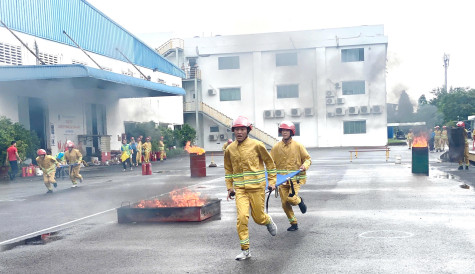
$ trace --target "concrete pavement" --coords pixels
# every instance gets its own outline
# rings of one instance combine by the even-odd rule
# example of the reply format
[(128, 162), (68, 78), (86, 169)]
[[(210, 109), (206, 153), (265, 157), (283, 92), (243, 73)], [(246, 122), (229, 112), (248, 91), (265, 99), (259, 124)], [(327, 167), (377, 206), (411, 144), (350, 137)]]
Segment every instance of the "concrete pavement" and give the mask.
[[(60, 228), (48, 243), (40, 245), (23, 245), (0, 253), (0, 273), (257, 273), (473, 273), (475, 249), (474, 167), (468, 171), (456, 171), (458, 165), (439, 162), (437, 153), (430, 153), (430, 176), (412, 175), (411, 170), (411, 152), (405, 147), (391, 147), (390, 158), (386, 163), (384, 152), (362, 153), (350, 163), (348, 148), (310, 150), (313, 163), (308, 173), (309, 181), (300, 191), (309, 209), (304, 216), (296, 209), (300, 230), (287, 233), (288, 222), (281, 208), (279, 199), (271, 198), (269, 212), (279, 227), (277, 237), (270, 236), (265, 228), (250, 221), (251, 259), (240, 262), (234, 260), (240, 249), (235, 225), (236, 217), (234, 202), (226, 201), (222, 157), (213, 157), (219, 167), (207, 169), (208, 177), (190, 180), (185, 159), (169, 159), (148, 181), (160, 180), (171, 183), (188, 182), (191, 189), (222, 199), (220, 218), (199, 223), (117, 224), (116, 211), (109, 211)], [(104, 172), (83, 170), (88, 182), (84, 186), (85, 190), (104, 181), (104, 176), (113, 181), (122, 177), (140, 179), (135, 172), (121, 173), (111, 167)], [(1, 196), (5, 200), (5, 188), (17, 194), (46, 188), (33, 181), (0, 185)], [(464, 183), (472, 185), (471, 189), (463, 189), (458, 186)], [(396, 155), (402, 157), (402, 164), (395, 164)], [(60, 192), (54, 195), (66, 195)]]

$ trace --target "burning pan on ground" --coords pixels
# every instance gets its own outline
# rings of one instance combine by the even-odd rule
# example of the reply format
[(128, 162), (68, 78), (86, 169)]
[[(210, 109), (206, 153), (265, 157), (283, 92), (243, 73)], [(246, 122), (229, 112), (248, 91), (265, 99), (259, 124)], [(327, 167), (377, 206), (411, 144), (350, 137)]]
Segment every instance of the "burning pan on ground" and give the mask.
[(118, 223), (130, 223), (134, 222), (141, 223), (170, 222), (199, 222), (205, 220), (221, 213), (220, 203), (221, 199), (209, 199), (202, 205), (198, 206), (176, 207), (140, 207), (141, 202), (117, 208)]

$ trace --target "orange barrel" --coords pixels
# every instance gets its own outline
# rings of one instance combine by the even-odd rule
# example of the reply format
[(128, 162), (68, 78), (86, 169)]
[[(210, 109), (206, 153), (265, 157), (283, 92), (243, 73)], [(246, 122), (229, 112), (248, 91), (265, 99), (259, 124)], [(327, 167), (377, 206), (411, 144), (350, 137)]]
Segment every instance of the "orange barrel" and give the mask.
[(190, 153), (190, 161), (191, 177), (205, 177), (206, 175), (206, 162), (205, 153), (198, 155), (194, 153)]
[(146, 175), (152, 175), (152, 168), (151, 163), (147, 163), (146, 166)]

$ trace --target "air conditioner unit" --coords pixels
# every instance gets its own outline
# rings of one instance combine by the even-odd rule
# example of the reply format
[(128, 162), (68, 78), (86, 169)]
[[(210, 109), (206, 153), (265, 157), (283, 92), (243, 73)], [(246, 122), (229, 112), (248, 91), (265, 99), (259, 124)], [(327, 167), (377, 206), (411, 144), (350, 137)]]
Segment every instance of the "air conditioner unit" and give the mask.
[(360, 114), (369, 114), (370, 112), (370, 108), (367, 106), (361, 106), (360, 109)]
[(209, 140), (212, 141), (216, 141), (217, 139), (217, 135), (213, 134), (210, 134), (209, 136)]
[(351, 115), (355, 115), (359, 113), (359, 111), (358, 107), (349, 107), (348, 109), (348, 113)]
[(340, 116), (345, 115), (345, 109), (343, 108), (336, 108), (335, 113), (336, 115)]
[(273, 118), (274, 116), (274, 111), (272, 110), (264, 110), (264, 118)]
[(333, 97), (334, 96), (332, 91), (331, 90), (327, 90), (326, 93), (326, 97)]
[(220, 134), (220, 140), (226, 140), (226, 138), (225, 134)]
[(215, 89), (208, 89), (208, 95), (213, 96), (211, 95), (216, 95), (217, 93)]
[(292, 108), (291, 111), (291, 116), (296, 117), (302, 116), (301, 115), (301, 109), (299, 108)]
[(314, 114), (314, 109), (312, 108), (305, 108), (304, 111), (304, 115), (307, 116), (313, 116)]
[(284, 110), (275, 110), (274, 112), (274, 116), (277, 118), (282, 118), (286, 115), (285, 114)]
[(345, 102), (345, 98), (337, 98), (337, 104), (344, 104)]
[(329, 105), (334, 105), (335, 103), (335, 99), (333, 98), (327, 98), (326, 100), (326, 104)]
[(327, 117), (334, 117), (335, 115), (335, 113), (331, 112), (327, 112)]
[(374, 105), (373, 107), (372, 105), (371, 111), (372, 113), (376, 113), (377, 114), (382, 113), (382, 106), (378, 105)]

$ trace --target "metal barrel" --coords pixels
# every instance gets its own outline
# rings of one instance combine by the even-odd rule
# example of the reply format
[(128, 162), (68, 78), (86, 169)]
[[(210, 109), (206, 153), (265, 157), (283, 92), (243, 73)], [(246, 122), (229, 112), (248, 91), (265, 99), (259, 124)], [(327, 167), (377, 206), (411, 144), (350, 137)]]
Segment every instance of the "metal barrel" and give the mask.
[(190, 163), (191, 177), (205, 177), (206, 175), (206, 160), (205, 153), (198, 155), (194, 153), (190, 153)]

